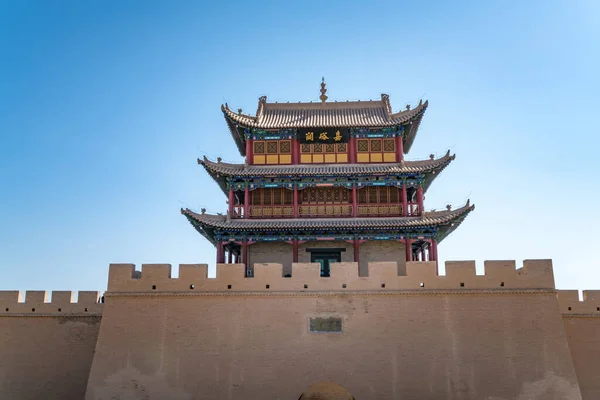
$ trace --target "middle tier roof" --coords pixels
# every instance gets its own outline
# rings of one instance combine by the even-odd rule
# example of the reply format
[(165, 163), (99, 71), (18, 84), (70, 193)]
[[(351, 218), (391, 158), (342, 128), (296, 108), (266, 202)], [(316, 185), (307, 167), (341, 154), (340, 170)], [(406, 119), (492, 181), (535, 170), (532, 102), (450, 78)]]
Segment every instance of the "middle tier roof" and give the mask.
[(414, 175), (424, 175), (424, 189), (426, 190), (437, 175), (455, 159), (455, 155), (451, 155), (449, 150), (443, 157), (437, 159), (431, 158), (426, 160), (404, 161), (399, 163), (357, 164), (301, 164), (279, 165), (250, 165), (210, 161), (206, 156), (202, 160), (198, 158), (198, 164), (202, 165), (213, 179), (217, 182), (224, 192), (228, 192), (226, 182), (228, 178), (247, 179), (275, 178), (288, 177), (294, 178), (309, 177), (364, 177)]

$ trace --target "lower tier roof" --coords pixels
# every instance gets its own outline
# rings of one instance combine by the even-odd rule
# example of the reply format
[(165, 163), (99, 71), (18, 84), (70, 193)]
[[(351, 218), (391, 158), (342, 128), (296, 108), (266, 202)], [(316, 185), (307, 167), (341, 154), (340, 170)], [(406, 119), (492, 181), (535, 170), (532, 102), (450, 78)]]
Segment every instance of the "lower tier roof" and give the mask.
[(421, 229), (434, 228), (437, 233), (437, 238), (439, 242), (453, 231), (475, 207), (468, 201), (463, 207), (453, 210), (426, 212), (421, 216), (407, 217), (396, 217), (374, 218), (363, 217), (351, 218), (305, 218), (283, 219), (230, 219), (227, 215), (201, 213), (199, 214), (188, 209), (182, 209), (181, 212), (196, 229), (212, 243), (216, 243), (216, 236), (218, 232), (225, 233), (236, 232), (251, 235), (269, 234), (286, 232), (286, 233), (337, 232), (353, 232), (357, 233), (385, 231), (414, 232)]

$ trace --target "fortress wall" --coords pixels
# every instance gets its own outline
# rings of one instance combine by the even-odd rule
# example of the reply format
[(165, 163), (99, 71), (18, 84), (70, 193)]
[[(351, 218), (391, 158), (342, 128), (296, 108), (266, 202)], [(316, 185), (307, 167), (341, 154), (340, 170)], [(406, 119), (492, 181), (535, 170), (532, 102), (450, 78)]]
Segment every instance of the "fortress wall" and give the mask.
[(180, 265), (179, 279), (171, 279), (171, 266), (167, 264), (143, 264), (140, 272), (136, 272), (133, 264), (111, 264), (109, 271), (108, 292), (132, 292), (181, 291), (185, 292), (220, 291), (234, 292), (247, 291), (303, 291), (364, 290), (382, 291), (389, 290), (448, 290), (487, 289), (505, 290), (510, 289), (554, 289), (554, 280), (551, 260), (525, 260), (522, 268), (515, 269), (515, 261), (486, 261), (484, 265), (485, 275), (476, 275), (474, 261), (464, 261), (446, 262), (446, 276), (438, 276), (435, 262), (406, 262), (406, 276), (397, 276), (398, 267), (396, 262), (373, 262), (368, 264), (368, 277), (358, 276), (358, 264), (353, 262), (333, 263), (330, 278), (321, 278), (319, 263), (293, 263), (291, 278), (282, 278), (282, 264), (268, 263), (254, 264), (254, 278), (248, 278), (244, 276), (245, 264), (217, 264), (216, 278), (207, 278), (207, 264), (192, 264)]
[(73, 291), (52, 291), (52, 302), (47, 302), (48, 293), (44, 291), (26, 291), (24, 302), (17, 291), (0, 291), (0, 399), (18, 400), (23, 399), (83, 399), (100, 325), (103, 304), (98, 304), (99, 292), (78, 292), (78, 303), (72, 303)]
[[(206, 265), (181, 265), (179, 279), (169, 279), (169, 265), (143, 265), (140, 279), (132, 279), (134, 265), (112, 265), (102, 325), (86, 394), (86, 400), (147, 398), (152, 399), (297, 399), (305, 388), (318, 381), (333, 381), (349, 389), (358, 400), (382, 398), (564, 400), (581, 399), (564, 331), (549, 261), (525, 261), (523, 269), (515, 270), (515, 262), (486, 262), (486, 275), (476, 276), (473, 262), (447, 263), (448, 276), (437, 276), (434, 263), (407, 263), (407, 276), (397, 276), (397, 264), (392, 262), (370, 263), (369, 277), (358, 277), (355, 263), (342, 263), (332, 267), (332, 278), (319, 278), (317, 264), (295, 264), (292, 278), (281, 278), (281, 265), (257, 264), (255, 278), (243, 278), (243, 265), (218, 265), (216, 279), (206, 279)], [(310, 318), (339, 319), (342, 332), (309, 332)]]
[(564, 327), (582, 394), (584, 400), (593, 400), (600, 399), (600, 291), (583, 291), (583, 301), (579, 301), (578, 291), (573, 290), (560, 290), (557, 295), (563, 317)]
[(359, 247), (360, 259), (359, 266), (360, 276), (368, 276), (368, 266), (369, 262), (395, 261), (398, 265), (397, 270), (397, 275), (406, 275), (406, 258), (405, 247), (403, 243), (399, 241), (389, 240), (378, 240), (374, 241), (368, 241), (360, 244)]

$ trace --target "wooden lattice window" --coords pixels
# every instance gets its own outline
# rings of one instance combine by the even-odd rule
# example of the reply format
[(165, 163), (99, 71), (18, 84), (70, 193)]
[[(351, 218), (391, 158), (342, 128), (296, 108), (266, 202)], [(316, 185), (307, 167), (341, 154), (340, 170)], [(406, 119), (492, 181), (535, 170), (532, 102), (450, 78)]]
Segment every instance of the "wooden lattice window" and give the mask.
[(348, 153), (347, 155), (348, 148), (346, 143), (329, 144), (315, 143), (313, 144), (302, 144), (300, 150), (301, 151), (300, 158), (300, 163), (348, 163)]
[(398, 204), (401, 199), (401, 189), (394, 186), (387, 187), (377, 186), (370, 186), (359, 189), (357, 193), (357, 200), (359, 204)]
[(251, 191), (251, 205), (258, 206), (268, 206), (289, 205), (293, 204), (293, 191), (285, 188), (259, 188)]
[(291, 140), (270, 140), (268, 141), (254, 141), (254, 149), (253, 164), (291, 164)]
[(342, 187), (328, 187), (326, 188), (314, 187), (312, 188), (305, 188), (300, 191), (299, 200), (300, 204), (347, 204), (350, 200), (349, 189)]
[(265, 142), (263, 141), (255, 141), (254, 144), (254, 154), (264, 154), (265, 152)]
[(367, 139), (361, 139), (357, 140), (357, 146), (358, 152), (368, 152), (369, 150), (369, 140)]
[(395, 139), (382, 139), (379, 138), (375, 139), (357, 139), (357, 162), (396, 162), (395, 145)]
[(268, 143), (267, 141), (267, 153), (270, 154), (277, 154), (278, 152), (278, 143), (273, 141), (269, 141)]
[(282, 154), (290, 154), (291, 152), (291, 141), (281, 141), (279, 144), (279, 152)]
[(384, 152), (395, 152), (395, 140), (393, 139), (385, 139), (383, 140), (384, 148)]

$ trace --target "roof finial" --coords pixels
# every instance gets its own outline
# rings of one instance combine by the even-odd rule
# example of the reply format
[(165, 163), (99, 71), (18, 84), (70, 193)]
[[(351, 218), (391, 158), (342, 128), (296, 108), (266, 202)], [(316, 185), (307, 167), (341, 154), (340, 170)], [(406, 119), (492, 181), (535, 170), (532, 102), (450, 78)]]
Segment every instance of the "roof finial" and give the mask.
[(320, 90), (321, 94), (320, 99), (324, 104), (328, 98), (328, 96), (326, 94), (327, 91), (324, 77), (322, 77), (321, 88)]

